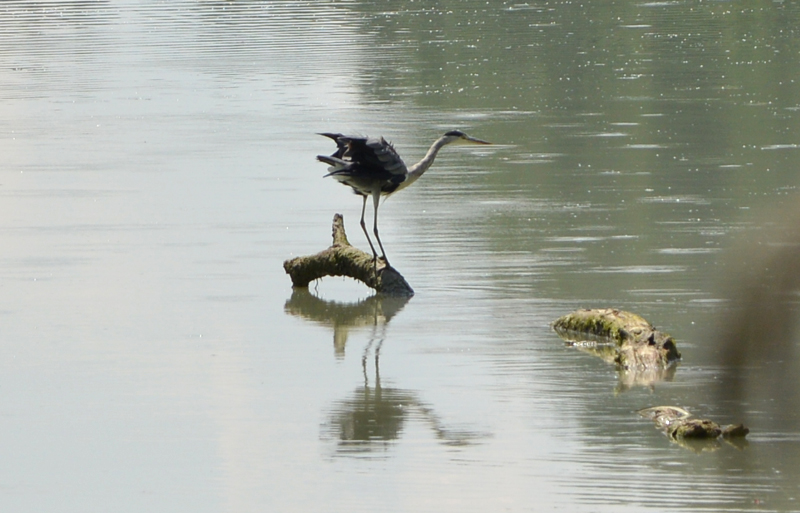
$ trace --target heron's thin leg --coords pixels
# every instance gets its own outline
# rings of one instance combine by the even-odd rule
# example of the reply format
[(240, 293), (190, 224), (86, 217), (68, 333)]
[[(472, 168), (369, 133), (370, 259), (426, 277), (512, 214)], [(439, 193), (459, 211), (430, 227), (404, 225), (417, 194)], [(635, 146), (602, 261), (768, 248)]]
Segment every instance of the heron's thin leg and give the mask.
[(364, 218), (367, 199), (366, 194), (363, 198), (362, 212), (361, 217), (360, 224), (369, 244), (373, 254), (373, 256), (377, 261), (377, 254), (373, 245), (371, 241), (366, 227)]
[(378, 209), (380, 201), (380, 191), (373, 193), (374, 213), (374, 223), (373, 230), (382, 253), (382, 256), (387, 266), (389, 265), (388, 258), (387, 258), (379, 236), (378, 227)]

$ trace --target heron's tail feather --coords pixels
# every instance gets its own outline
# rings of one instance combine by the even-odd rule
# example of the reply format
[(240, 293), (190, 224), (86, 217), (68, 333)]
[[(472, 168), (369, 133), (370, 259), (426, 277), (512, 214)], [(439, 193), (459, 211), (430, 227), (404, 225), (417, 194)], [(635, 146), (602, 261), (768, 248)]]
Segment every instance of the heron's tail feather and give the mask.
[(323, 155), (318, 155), (317, 160), (328, 164), (333, 167), (338, 168), (342, 168), (348, 166), (350, 162), (345, 161), (336, 157)]
[(329, 172), (325, 177), (337, 174), (349, 173), (350, 169), (350, 165), (351, 163), (335, 157), (331, 156), (322, 155), (318, 155), (316, 159), (331, 166), (328, 168)]

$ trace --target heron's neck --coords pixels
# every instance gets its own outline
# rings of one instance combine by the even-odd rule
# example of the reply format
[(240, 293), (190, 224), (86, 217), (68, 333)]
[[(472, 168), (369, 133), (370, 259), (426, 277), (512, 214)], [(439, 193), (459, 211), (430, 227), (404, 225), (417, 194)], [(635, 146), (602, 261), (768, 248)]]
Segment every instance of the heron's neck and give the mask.
[(441, 137), (434, 142), (429, 149), (423, 159), (409, 168), (407, 178), (402, 185), (404, 187), (408, 186), (422, 176), (433, 163), (440, 149), (450, 142), (447, 138)]

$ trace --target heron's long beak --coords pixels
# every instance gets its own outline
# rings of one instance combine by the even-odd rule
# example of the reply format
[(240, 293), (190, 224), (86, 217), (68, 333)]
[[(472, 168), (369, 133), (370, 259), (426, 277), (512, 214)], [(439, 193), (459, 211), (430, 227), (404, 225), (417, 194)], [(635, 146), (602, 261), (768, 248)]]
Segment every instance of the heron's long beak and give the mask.
[(491, 143), (490, 142), (472, 137), (470, 136), (465, 136), (464, 139), (465, 141), (477, 144), (489, 145), (493, 144)]

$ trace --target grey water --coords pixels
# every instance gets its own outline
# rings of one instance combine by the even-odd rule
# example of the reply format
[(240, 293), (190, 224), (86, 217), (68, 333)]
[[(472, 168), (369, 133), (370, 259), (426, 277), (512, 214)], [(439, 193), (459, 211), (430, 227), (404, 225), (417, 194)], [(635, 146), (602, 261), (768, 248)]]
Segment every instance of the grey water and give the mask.
[[(695, 2), (275, 1), (4, 1), (0, 10), (0, 509), (19, 512), (110, 511), (437, 511), (800, 511), (800, 432), (797, 329), (797, 220), (800, 159), (800, 9), (793, 1)], [(282, 261), (329, 246), (332, 218), (341, 212), (352, 244), (369, 248), (358, 224), (362, 201), (328, 177), (315, 155), (334, 151), (322, 131), (386, 136), (409, 164), (419, 160), (436, 137), (453, 128), (493, 142), (494, 146), (446, 147), (426, 176), (380, 206), (381, 239), (392, 262), (417, 292), (410, 300), (375, 297), (361, 283), (326, 277), (306, 290), (293, 290)], [(658, 377), (631, 374), (566, 344), (550, 328), (551, 321), (580, 307), (633, 310), (675, 338), (683, 357), (678, 366)], [(635, 413), (640, 408), (676, 405), (723, 424), (742, 422), (752, 430), (745, 443), (678, 444)], [(763, 312), (789, 311), (767, 327)], [(769, 283), (772, 295), (756, 295), (752, 284)], [(723, 335), (731, 325), (749, 337)]]

